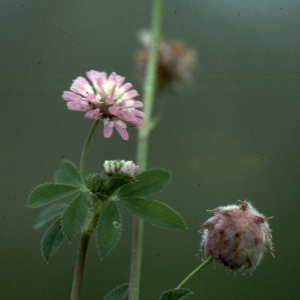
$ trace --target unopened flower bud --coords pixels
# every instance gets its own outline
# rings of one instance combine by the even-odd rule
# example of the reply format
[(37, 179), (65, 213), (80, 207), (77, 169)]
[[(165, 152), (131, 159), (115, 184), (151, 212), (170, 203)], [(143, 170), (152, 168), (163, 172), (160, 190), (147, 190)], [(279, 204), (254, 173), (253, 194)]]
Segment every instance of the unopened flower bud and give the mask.
[(105, 172), (109, 175), (111, 175), (115, 173), (122, 172), (128, 174), (132, 176), (136, 173), (139, 167), (133, 163), (133, 161), (118, 160), (108, 161), (108, 160), (104, 162), (104, 166)]
[(272, 253), (271, 231), (266, 218), (262, 214), (258, 213), (250, 203), (244, 201), (240, 206), (232, 205), (217, 208), (211, 211), (215, 215), (209, 219), (203, 224), (204, 230), (201, 245), (202, 251), (205, 257), (211, 256), (214, 260), (218, 261), (233, 271), (253, 271), (258, 265), (265, 251), (268, 250)]
[(103, 186), (104, 180), (101, 174), (100, 174), (94, 173), (96, 174), (91, 174), (87, 175), (85, 180), (86, 184), (87, 187), (94, 193), (99, 192)]

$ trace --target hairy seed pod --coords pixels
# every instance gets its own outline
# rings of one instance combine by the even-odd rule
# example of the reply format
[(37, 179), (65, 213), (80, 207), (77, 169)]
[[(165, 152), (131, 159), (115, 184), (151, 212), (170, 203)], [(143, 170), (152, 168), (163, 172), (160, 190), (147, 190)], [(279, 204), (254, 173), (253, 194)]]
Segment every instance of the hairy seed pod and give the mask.
[(268, 250), (273, 254), (272, 249), (271, 232), (267, 220), (262, 214), (258, 213), (249, 202), (243, 201), (240, 206), (234, 205), (222, 206), (212, 210), (213, 216), (202, 225), (204, 229), (201, 244), (202, 251), (205, 257), (212, 256), (214, 260), (218, 261), (233, 271), (253, 271), (258, 265), (265, 251)]

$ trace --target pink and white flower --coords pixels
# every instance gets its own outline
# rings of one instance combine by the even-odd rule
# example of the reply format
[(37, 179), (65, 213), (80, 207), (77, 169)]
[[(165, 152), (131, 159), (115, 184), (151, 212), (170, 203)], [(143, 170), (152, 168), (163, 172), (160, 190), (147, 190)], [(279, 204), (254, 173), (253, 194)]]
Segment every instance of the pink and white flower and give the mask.
[(143, 117), (144, 113), (137, 108), (143, 108), (143, 103), (134, 99), (138, 94), (137, 90), (132, 90), (132, 83), (124, 83), (125, 77), (120, 76), (113, 72), (108, 76), (107, 76), (106, 72), (100, 72), (92, 70), (85, 73), (90, 81), (90, 82), (83, 77), (78, 77), (74, 80), (70, 88), (71, 91), (64, 91), (62, 98), (67, 101), (67, 107), (71, 110), (85, 112), (85, 117), (91, 119), (102, 119), (104, 123), (104, 135), (107, 139), (112, 136), (114, 126), (116, 128), (123, 140), (128, 140), (129, 136), (128, 135), (126, 122), (128, 122), (139, 126), (143, 126), (143, 121), (138, 117)]
[(136, 165), (135, 165), (133, 161), (117, 160), (113, 160), (111, 161), (107, 160), (104, 162), (104, 166), (105, 172), (109, 175), (111, 175), (115, 173), (120, 172), (126, 173), (132, 176), (134, 176), (137, 171), (138, 171), (139, 167)]

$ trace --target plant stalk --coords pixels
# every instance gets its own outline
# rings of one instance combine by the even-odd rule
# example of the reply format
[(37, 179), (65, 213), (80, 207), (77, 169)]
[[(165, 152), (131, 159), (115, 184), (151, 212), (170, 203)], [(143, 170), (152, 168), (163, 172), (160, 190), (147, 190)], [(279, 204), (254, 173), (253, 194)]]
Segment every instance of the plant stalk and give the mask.
[(181, 288), (189, 281), (199, 272), (214, 259), (211, 257), (208, 258), (200, 265), (185, 278), (176, 288), (176, 289), (180, 289)]
[(93, 134), (95, 129), (99, 122), (99, 120), (95, 120), (93, 124), (87, 137), (82, 151), (80, 163), (80, 173), (83, 178), (84, 176), (84, 172), (86, 157), (88, 148)]
[[(71, 294), (71, 300), (79, 300), (80, 298), (80, 294), (83, 276), (85, 259), (87, 251), (89, 241), (90, 237), (90, 233), (86, 233), (84, 231), (81, 235), (80, 244), (77, 257), (74, 273)], [(80, 163), (80, 173), (83, 178), (84, 176), (84, 170), (87, 152), (91, 139), (96, 127), (100, 120), (96, 120), (93, 124), (89, 132), (84, 145), (81, 156)]]
[(71, 300), (79, 300), (80, 298), (80, 294), (81, 288), (84, 269), (84, 266), (87, 249), (89, 241), (90, 235), (86, 234), (83, 233), (81, 237), (80, 244), (74, 273), (72, 289), (71, 294)]
[[(156, 87), (156, 78), (158, 54), (161, 32), (162, 12), (163, 0), (153, 0), (153, 6), (151, 39), (151, 46), (145, 81), (144, 88), (144, 97), (143, 106), (145, 115), (143, 119), (145, 125), (139, 128), (139, 134), (137, 150), (137, 163), (140, 172), (146, 170), (148, 158), (149, 140), (150, 131), (153, 127), (152, 115), (155, 91)], [(138, 300), (139, 298), (141, 274), (142, 247), (143, 243), (143, 235), (144, 221), (137, 216), (133, 216), (132, 243), (131, 258), (130, 281), (131, 288), (129, 294), (129, 300)]]

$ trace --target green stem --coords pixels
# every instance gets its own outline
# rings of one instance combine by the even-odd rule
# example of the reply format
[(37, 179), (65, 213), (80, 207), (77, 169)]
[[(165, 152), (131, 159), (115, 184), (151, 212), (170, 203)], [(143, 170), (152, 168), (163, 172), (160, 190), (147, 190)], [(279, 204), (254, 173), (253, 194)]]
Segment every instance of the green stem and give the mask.
[(190, 280), (199, 272), (214, 259), (211, 257), (208, 258), (200, 265), (185, 278), (176, 288), (176, 289), (180, 289), (181, 288)]
[[(162, 14), (163, 0), (154, 0), (153, 4), (152, 27), (151, 35), (152, 39), (148, 65), (144, 88), (144, 102), (143, 100), (145, 117), (143, 119), (145, 125), (139, 128), (139, 135), (137, 151), (137, 162), (140, 172), (146, 170), (147, 166), (149, 141), (149, 135), (152, 128), (153, 128), (152, 117), (156, 81), (156, 77), (159, 42), (160, 44), (161, 28)], [(143, 242), (143, 233), (144, 221), (138, 217), (134, 215), (133, 220), (132, 243), (131, 258), (130, 281), (131, 287), (129, 295), (129, 300), (138, 300), (139, 298), (141, 271), (142, 248)]]
[(80, 163), (80, 173), (82, 177), (84, 177), (84, 173), (85, 163), (86, 159), (87, 151), (88, 148), (93, 134), (96, 127), (99, 122), (99, 120), (95, 120), (93, 124), (87, 137), (82, 151)]
[(85, 234), (83, 233), (81, 237), (80, 246), (78, 254), (74, 273), (72, 289), (71, 294), (71, 300), (79, 300), (80, 298), (80, 294), (82, 281), (84, 268), (85, 259), (89, 240), (90, 236), (89, 234)]
[[(80, 245), (77, 258), (74, 272), (72, 288), (71, 293), (71, 300), (79, 300), (80, 298), (80, 294), (83, 275), (85, 259), (89, 241), (90, 237), (90, 233), (87, 233), (83, 232), (81, 236)], [(86, 139), (82, 152), (80, 162), (80, 173), (83, 178), (84, 176), (84, 170), (87, 152), (92, 136), (96, 127), (100, 120), (96, 120), (93, 124)]]

